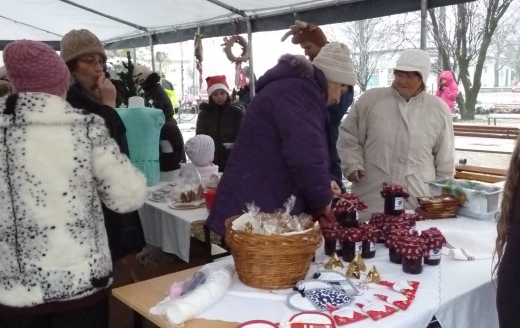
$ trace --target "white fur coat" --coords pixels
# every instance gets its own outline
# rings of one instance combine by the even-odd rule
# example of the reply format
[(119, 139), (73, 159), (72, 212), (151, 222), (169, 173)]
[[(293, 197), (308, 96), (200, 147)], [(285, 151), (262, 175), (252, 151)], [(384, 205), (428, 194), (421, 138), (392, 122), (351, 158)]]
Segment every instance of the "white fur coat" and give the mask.
[(112, 265), (102, 213), (100, 199), (111, 209), (118, 212), (126, 212), (138, 209), (144, 202), (147, 191), (145, 178), (130, 162), (126, 156), (121, 154), (116, 143), (109, 135), (102, 118), (72, 107), (59, 97), (40, 93), (21, 93), (13, 110), (6, 109), (6, 97), (0, 100), (0, 304), (12, 307), (29, 307), (52, 301), (65, 301), (85, 297), (110, 286)]

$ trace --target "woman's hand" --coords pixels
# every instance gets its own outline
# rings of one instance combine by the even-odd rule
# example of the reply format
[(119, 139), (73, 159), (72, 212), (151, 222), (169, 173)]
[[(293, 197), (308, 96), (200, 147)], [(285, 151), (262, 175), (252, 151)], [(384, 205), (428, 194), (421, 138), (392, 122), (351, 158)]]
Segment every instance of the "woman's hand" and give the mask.
[(335, 181), (331, 181), (331, 189), (334, 196), (340, 196), (342, 192), (341, 189)]
[(97, 86), (99, 94), (99, 97), (102, 104), (115, 108), (116, 106), (116, 100), (117, 92), (115, 87), (111, 82), (110, 80), (106, 78), (102, 75), (100, 75), (97, 82)]
[(365, 176), (365, 172), (362, 170), (357, 170), (350, 174), (348, 178), (347, 177), (348, 181), (353, 182), (358, 182)]

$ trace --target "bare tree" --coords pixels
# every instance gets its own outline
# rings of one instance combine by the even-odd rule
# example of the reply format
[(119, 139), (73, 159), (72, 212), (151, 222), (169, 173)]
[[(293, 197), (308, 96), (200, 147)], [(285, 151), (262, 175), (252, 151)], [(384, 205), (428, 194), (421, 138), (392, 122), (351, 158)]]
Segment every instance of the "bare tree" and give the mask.
[[(437, 46), (443, 69), (454, 71), (458, 69), (458, 79), (462, 83), (465, 93), (465, 100), (461, 93), (457, 99), (463, 119), (474, 119), (477, 97), (481, 87), (481, 80), (483, 69), (492, 40), (500, 21), (514, 0), (478, 0), (474, 2), (451, 6), (452, 10), (442, 17), (440, 9), (430, 9), (431, 27), (434, 41)], [(475, 69), (472, 78), (470, 74), (470, 69), (473, 65)]]
[(358, 85), (362, 91), (366, 90), (371, 78), (381, 66), (397, 52), (401, 50), (405, 41), (406, 19), (406, 15), (387, 17), (364, 20), (341, 24), (333, 31), (334, 38), (339, 41), (345, 42), (349, 47), (352, 54), (354, 67), (357, 74)]

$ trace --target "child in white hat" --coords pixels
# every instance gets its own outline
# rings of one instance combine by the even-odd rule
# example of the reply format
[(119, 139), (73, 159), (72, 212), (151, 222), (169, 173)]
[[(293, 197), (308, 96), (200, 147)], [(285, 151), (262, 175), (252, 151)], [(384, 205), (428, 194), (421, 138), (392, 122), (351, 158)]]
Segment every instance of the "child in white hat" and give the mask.
[(213, 174), (218, 174), (218, 166), (213, 164), (214, 159), (215, 147), (213, 139), (209, 136), (201, 134), (191, 138), (185, 143), (184, 148), (185, 152), (191, 162), (181, 166), (180, 176), (184, 177), (191, 169), (195, 168), (202, 178), (209, 178)]

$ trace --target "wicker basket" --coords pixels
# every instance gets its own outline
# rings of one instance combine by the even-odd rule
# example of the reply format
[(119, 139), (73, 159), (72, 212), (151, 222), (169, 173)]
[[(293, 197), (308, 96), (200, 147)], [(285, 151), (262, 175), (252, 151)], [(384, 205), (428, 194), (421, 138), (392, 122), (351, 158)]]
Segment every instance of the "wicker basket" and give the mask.
[(226, 243), (230, 250), (233, 257), (237, 274), (240, 281), (248, 286), (261, 289), (282, 289), (291, 288), (299, 281), (305, 278), (316, 250), (321, 245), (322, 239), (320, 228), (316, 228), (300, 234), (288, 235), (265, 235), (253, 234), (232, 229), (232, 222), (241, 216), (236, 216), (226, 220)]

